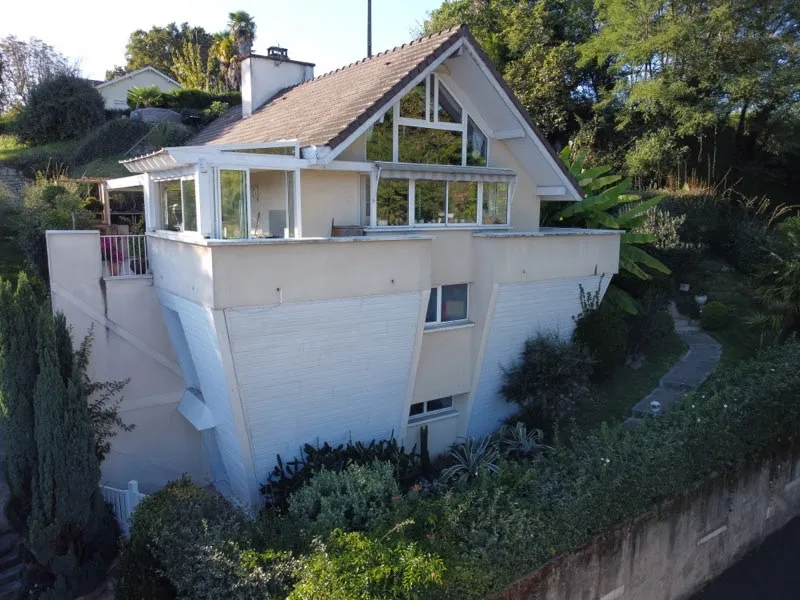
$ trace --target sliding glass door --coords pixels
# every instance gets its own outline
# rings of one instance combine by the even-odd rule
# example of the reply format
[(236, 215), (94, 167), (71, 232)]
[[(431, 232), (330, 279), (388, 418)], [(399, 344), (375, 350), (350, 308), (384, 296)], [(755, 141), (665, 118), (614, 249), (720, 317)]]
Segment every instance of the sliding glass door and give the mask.
[(221, 215), (221, 239), (240, 239), (248, 237), (248, 173), (244, 170), (219, 170)]

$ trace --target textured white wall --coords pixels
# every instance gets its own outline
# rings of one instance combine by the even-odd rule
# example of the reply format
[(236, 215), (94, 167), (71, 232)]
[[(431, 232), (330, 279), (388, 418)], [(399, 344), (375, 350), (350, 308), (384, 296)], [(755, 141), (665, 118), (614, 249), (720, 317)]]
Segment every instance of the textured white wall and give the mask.
[[(580, 312), (579, 284), (588, 292), (596, 292), (601, 279), (598, 275), (579, 278), (560, 279), (533, 283), (505, 284), (498, 286), (493, 312), (490, 316), (478, 381), (471, 407), (468, 434), (473, 437), (482, 436), (495, 430), (502, 420), (516, 412), (517, 405), (506, 402), (499, 392), (502, 381), (502, 368), (517, 359), (526, 339), (537, 332), (555, 332), (565, 338), (570, 338), (574, 325), (573, 317)], [(601, 292), (605, 292), (608, 282), (608, 277), (602, 279)]]
[(109, 110), (123, 110), (128, 108), (127, 99), (127, 95), (129, 90), (134, 87), (144, 87), (157, 86), (161, 91), (166, 92), (181, 88), (153, 71), (144, 71), (131, 77), (124, 78), (119, 81), (97, 89), (103, 97), (105, 104), (105, 108)]
[(273, 468), (279, 453), (284, 461), (297, 456), (302, 444), (319, 442), (342, 443), (349, 439), (367, 441), (394, 436), (403, 439), (399, 430), (406, 405), (422, 293), (397, 294), (289, 304), (266, 307), (225, 310), (236, 374), (250, 432), (256, 475), (262, 481)]

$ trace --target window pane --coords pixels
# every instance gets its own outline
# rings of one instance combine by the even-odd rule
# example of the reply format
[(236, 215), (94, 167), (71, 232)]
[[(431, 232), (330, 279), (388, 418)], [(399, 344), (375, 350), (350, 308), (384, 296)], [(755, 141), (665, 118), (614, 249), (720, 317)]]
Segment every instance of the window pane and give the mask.
[(425, 404), (423, 401), (419, 403), (415, 403), (410, 406), (409, 416), (413, 416), (418, 415), (423, 413)]
[(437, 321), (438, 290), (438, 288), (432, 288), (427, 309), (426, 316), (426, 322), (428, 323)]
[(472, 166), (487, 166), (487, 139), (474, 122), (469, 117), (467, 132), (467, 165)]
[(444, 409), (452, 407), (452, 397), (446, 397), (433, 400), (427, 402), (427, 412), (435, 411)]
[(181, 182), (183, 205), (183, 229), (186, 231), (197, 231), (197, 210), (195, 190), (195, 183), (194, 179), (188, 179)]
[(361, 225), (364, 226), (370, 226), (371, 196), (371, 176), (362, 174), (360, 176), (359, 187), (360, 185)]
[(399, 126), (399, 161), (411, 163), (453, 165), (461, 165), (462, 137), (461, 132), (404, 126)]
[(477, 190), (478, 184), (475, 182), (449, 182), (448, 187), (448, 223), (477, 223)]
[(175, 231), (179, 231), (182, 224), (181, 181), (171, 181), (166, 183), (161, 184), (161, 191), (163, 215), (163, 225), (164, 229)]
[(377, 193), (377, 225), (399, 226), (408, 225), (408, 212), (409, 202), (408, 195), (409, 181), (405, 179), (385, 179), (381, 178), (379, 182)]
[(221, 209), (222, 223), (222, 239), (241, 239), (247, 234), (246, 213), (247, 192), (246, 185), (246, 172), (234, 170), (220, 170)]
[(446, 198), (446, 182), (442, 181), (421, 180), (417, 180), (415, 186), (415, 223), (445, 223)]
[(442, 322), (467, 319), (468, 288), (468, 284), (458, 284), (442, 286), (442, 297), (441, 318)]
[(459, 105), (443, 85), (439, 84), (439, 93), (438, 100), (439, 100), (437, 112), (439, 122), (462, 123), (462, 112)]
[(504, 183), (485, 183), (483, 187), (483, 199), (482, 216), (483, 224), (507, 224), (508, 189), (508, 185)]
[(419, 84), (405, 96), (400, 101), (400, 116), (402, 117), (426, 120), (425, 109), (426, 89), (425, 80)]
[(288, 209), (287, 220), (287, 230), (288, 237), (293, 238), (295, 237), (295, 218), (296, 214), (295, 197), (295, 171), (287, 171), (286, 174), (287, 198)]
[(388, 162), (393, 161), (393, 110), (391, 107), (385, 114), (382, 122), (375, 123), (367, 132), (366, 151), (367, 160), (372, 161), (384, 161)]

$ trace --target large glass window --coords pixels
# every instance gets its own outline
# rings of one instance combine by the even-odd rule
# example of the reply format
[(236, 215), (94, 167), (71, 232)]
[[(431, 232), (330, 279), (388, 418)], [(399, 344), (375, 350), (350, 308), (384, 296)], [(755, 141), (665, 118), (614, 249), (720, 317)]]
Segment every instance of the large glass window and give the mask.
[(181, 181), (181, 185), (183, 212), (183, 231), (198, 231), (197, 216), (197, 208), (195, 188), (195, 183), (194, 179), (185, 179)]
[(472, 224), (477, 223), (477, 207), (478, 185), (476, 182), (453, 181), (448, 183), (448, 209), (447, 223), (455, 223)]
[(406, 118), (412, 118), (426, 120), (426, 84), (424, 80), (400, 100), (400, 116)]
[(415, 181), (415, 223), (426, 224), (435, 224), (445, 223), (446, 215), (447, 189), (447, 183), (444, 181), (436, 181), (419, 179)]
[(393, 161), (393, 109), (390, 108), (385, 114), (382, 119), (375, 123), (368, 131), (366, 135), (366, 158), (370, 161), (384, 161), (389, 162)]
[(400, 125), (398, 129), (399, 143), (399, 162), (446, 165), (462, 165), (462, 133), (458, 131), (453, 131)]
[(483, 224), (490, 225), (503, 224), (507, 224), (508, 214), (508, 184), (504, 183), (495, 182), (493, 183), (483, 183), (482, 219)]
[(466, 164), (469, 166), (486, 166), (488, 157), (488, 142), (486, 137), (483, 133), (477, 126), (471, 118), (468, 118), (467, 135), (467, 149)]
[(438, 84), (438, 104), (436, 112), (436, 118), (437, 122), (462, 123), (462, 114), (461, 107), (443, 85)]
[(220, 190), (222, 233), (222, 239), (240, 239), (246, 237), (247, 233), (247, 171), (233, 170), (220, 170), (219, 174), (220, 180)]
[(175, 231), (180, 231), (183, 221), (183, 214), (181, 196), (181, 181), (170, 181), (161, 184), (161, 192), (163, 227), (168, 230)]
[(426, 323), (433, 324), (464, 320), (468, 320), (468, 293), (469, 285), (465, 283), (463, 284), (445, 285), (432, 288), (426, 315)]
[(377, 225), (403, 226), (409, 224), (409, 181), (405, 179), (395, 179), (381, 178), (378, 185), (377, 194)]

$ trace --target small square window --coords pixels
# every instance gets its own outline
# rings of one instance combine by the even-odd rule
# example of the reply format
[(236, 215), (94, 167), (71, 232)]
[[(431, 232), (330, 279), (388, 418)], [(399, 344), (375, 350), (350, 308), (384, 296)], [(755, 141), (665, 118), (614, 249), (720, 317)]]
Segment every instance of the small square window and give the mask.
[(453, 403), (452, 401), (452, 397), (445, 397), (443, 398), (436, 399), (427, 402), (426, 412), (429, 412), (451, 408)]
[(424, 401), (419, 403), (415, 403), (410, 406), (409, 416), (414, 416), (422, 414), (425, 412), (425, 405)]
[(452, 396), (450, 396), (423, 402), (415, 403), (410, 406), (409, 413), (409, 417), (422, 417), (415, 420), (418, 421), (424, 419), (427, 415), (436, 416), (436, 413), (453, 408), (453, 400)]
[(426, 314), (426, 323), (440, 323), (464, 320), (468, 319), (468, 298), (469, 284), (465, 284), (445, 285), (432, 288)]

